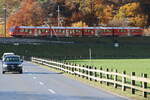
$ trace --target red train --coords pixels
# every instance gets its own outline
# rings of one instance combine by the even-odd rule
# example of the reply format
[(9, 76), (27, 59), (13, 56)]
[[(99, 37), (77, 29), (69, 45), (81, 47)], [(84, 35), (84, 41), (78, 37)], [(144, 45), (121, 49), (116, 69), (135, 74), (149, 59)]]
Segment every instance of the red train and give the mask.
[(97, 36), (97, 37), (102, 36), (114, 36), (112, 35), (117, 36), (142, 36), (143, 34), (143, 29), (139, 27), (40, 27), (24, 26), (18, 26), (16, 27), (12, 27), (10, 30), (10, 35), (16, 37), (28, 37), (43, 36), (47, 36), (54, 37), (52, 36), (61, 37), (75, 37), (75, 36), (77, 37), (86, 36), (90, 37)]

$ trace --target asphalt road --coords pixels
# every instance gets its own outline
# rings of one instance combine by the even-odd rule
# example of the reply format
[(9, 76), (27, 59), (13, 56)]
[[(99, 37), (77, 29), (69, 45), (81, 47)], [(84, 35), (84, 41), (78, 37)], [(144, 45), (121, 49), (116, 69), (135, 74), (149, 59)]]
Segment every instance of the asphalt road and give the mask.
[[(120, 97), (106, 92), (89, 86), (74, 80), (66, 77), (61, 73), (52, 72), (39, 66), (28, 62), (24, 62), (24, 70), (23, 74), (14, 74), (10, 73), (4, 74), (0, 74), (0, 100), (127, 100), (126, 98)], [(3, 69), (0, 67), (0, 72)], [(1, 62), (0, 61), (0, 65), (1, 66)]]

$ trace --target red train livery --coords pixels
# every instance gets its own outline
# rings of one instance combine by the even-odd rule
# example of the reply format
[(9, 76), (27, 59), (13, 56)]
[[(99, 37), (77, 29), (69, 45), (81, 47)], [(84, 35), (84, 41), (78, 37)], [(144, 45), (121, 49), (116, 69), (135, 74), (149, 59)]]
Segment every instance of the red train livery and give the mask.
[(15, 26), (17, 27), (12, 27), (9, 32), (11, 36), (18, 37), (28, 37), (43, 36), (47, 36), (54, 37), (52, 36), (61, 37), (77, 37), (86, 36), (90, 37), (97, 36), (97, 37), (104, 36), (142, 36), (143, 34), (143, 29), (139, 27), (41, 27), (25, 26)]

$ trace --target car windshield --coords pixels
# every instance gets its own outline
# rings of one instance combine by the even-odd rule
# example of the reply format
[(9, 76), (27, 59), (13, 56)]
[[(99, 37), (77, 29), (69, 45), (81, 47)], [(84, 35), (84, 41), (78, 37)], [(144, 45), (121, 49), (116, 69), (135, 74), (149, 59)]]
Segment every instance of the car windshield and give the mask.
[(19, 57), (6, 57), (4, 61), (7, 62), (16, 62), (20, 61)]

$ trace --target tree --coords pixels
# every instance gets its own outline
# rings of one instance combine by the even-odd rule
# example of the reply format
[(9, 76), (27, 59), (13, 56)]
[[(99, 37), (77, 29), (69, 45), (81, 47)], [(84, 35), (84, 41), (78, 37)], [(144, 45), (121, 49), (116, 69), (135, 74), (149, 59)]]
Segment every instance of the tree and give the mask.
[(146, 24), (147, 16), (143, 14), (143, 10), (140, 6), (140, 3), (138, 2), (133, 2), (135, 3), (130, 3), (123, 5), (125, 6), (120, 7), (119, 11), (115, 17), (114, 18), (115, 20), (119, 19), (117, 20), (121, 20), (121, 19), (125, 21), (129, 21), (131, 27), (132, 26), (141, 26), (141, 27), (146, 25), (147, 23)]
[(147, 26), (149, 26), (150, 24), (150, 0), (140, 0), (140, 6), (143, 10), (143, 12), (146, 16), (147, 14), (148, 19), (147, 17)]
[(13, 26), (36, 26), (43, 25), (43, 21), (45, 20), (45, 17), (43, 9), (42, 10), (40, 3), (35, 0), (26, 0), (22, 1), (20, 9), (15, 13), (9, 17), (7, 25), (8, 27), (8, 29)]
[(74, 24), (73, 22), (72, 27), (87, 27), (89, 26), (85, 24), (87, 23), (80, 21), (75, 23)]
[(98, 23), (103, 24), (108, 24), (110, 20), (111, 21), (112, 20), (114, 16), (113, 13), (114, 6), (112, 5), (106, 5), (104, 9), (103, 7), (103, 11), (102, 9), (101, 14), (99, 14), (100, 22)]

